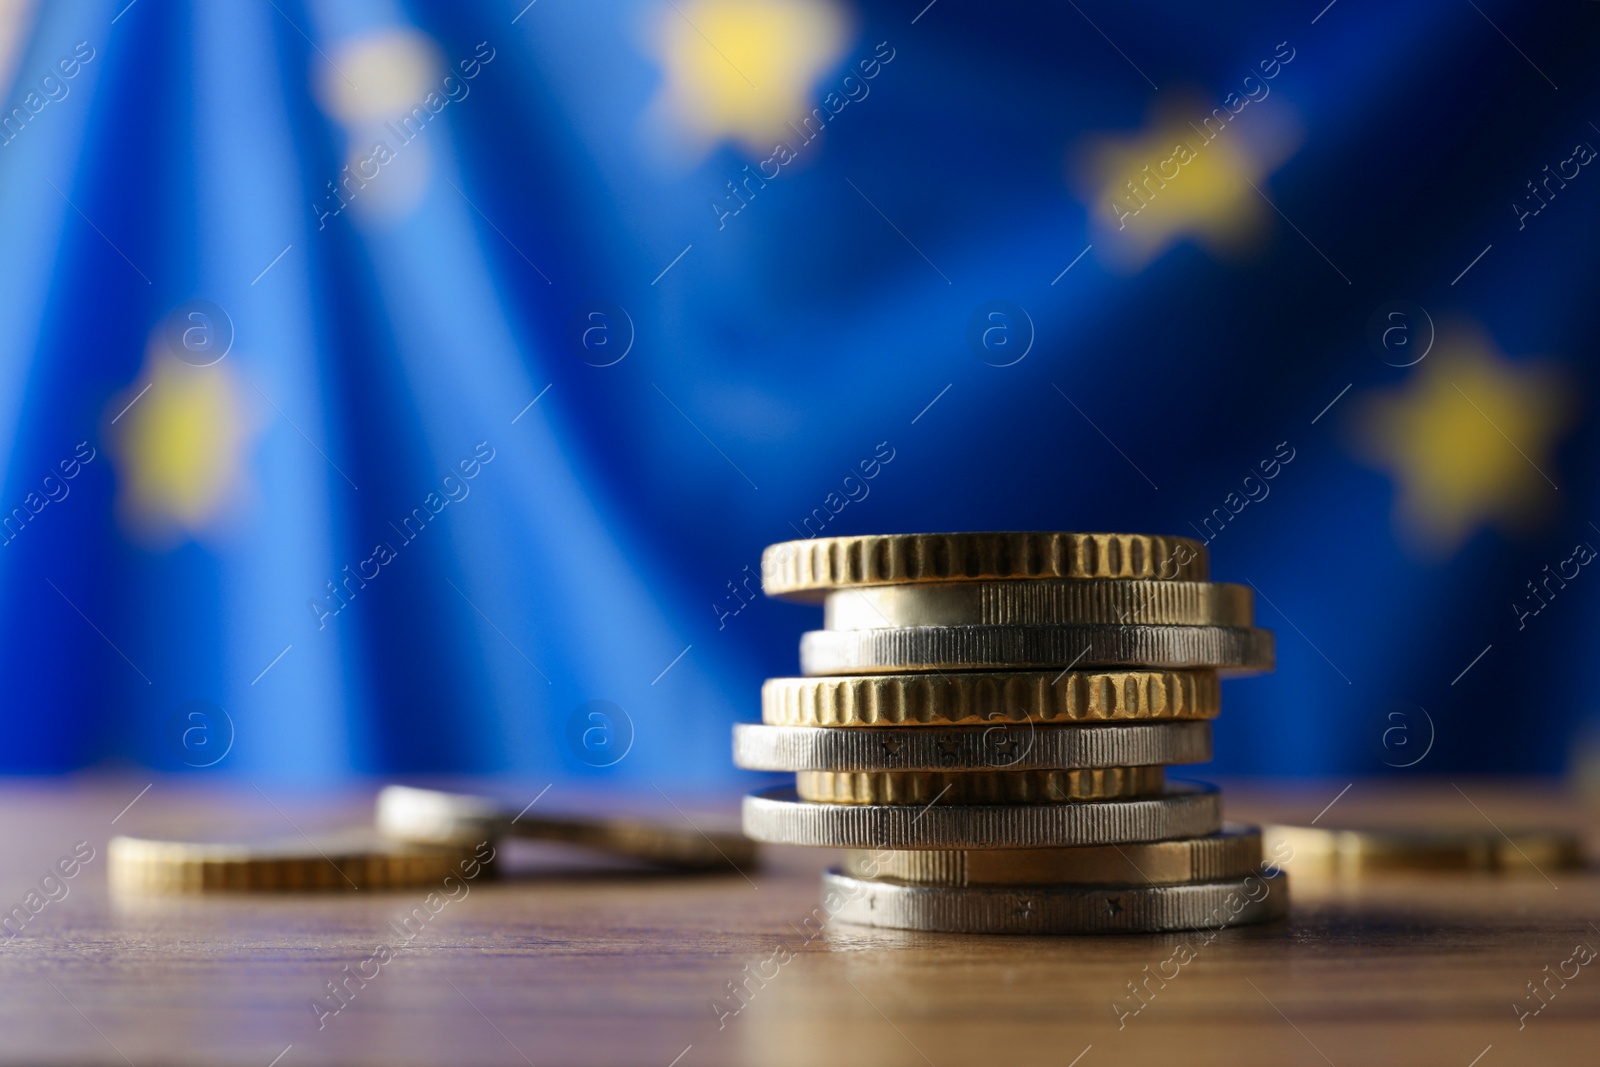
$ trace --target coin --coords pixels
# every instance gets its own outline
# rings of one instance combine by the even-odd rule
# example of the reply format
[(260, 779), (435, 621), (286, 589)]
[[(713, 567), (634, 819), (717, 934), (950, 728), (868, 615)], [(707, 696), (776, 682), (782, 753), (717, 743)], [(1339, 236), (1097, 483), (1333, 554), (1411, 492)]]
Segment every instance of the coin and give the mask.
[(1034, 848), (1138, 842), (1210, 835), (1221, 826), (1220, 795), (1214, 787), (1195, 783), (1169, 783), (1164, 794), (1155, 798), (1071, 804), (1023, 805), (855, 805), (819, 804), (801, 801), (791, 786), (748, 793), (743, 802), (743, 830), (751, 838), (772, 843), (844, 848), (947, 849)]
[(781, 771), (809, 770), (842, 771), (901, 770), (1037, 770), (1195, 763), (1211, 760), (1211, 724), (1198, 722), (1098, 726), (1015, 724), (1004, 722), (989, 726), (959, 726), (933, 730), (922, 727), (877, 727), (845, 730), (823, 727), (783, 727), (741, 723), (734, 726), (734, 762), (745, 769)]
[(1235, 673), (1272, 669), (1274, 658), (1273, 633), (1264, 629), (1179, 626), (1083, 625), (1047, 626), (955, 626), (843, 631), (810, 631), (801, 640), (801, 672), (809, 676), (926, 670), (1025, 669), (1082, 664), (1086, 667), (1223, 668)]
[(1583, 867), (1581, 839), (1575, 832), (1558, 829), (1512, 831), (1502, 835), (1498, 830), (1366, 830), (1268, 825), (1262, 831), (1264, 840), (1276, 850), (1287, 849), (1292, 858), (1279, 861), (1296, 872), (1341, 876), (1386, 871), (1453, 871), (1470, 870), (1530, 873)]
[(575, 844), (650, 863), (685, 869), (747, 868), (758, 863), (757, 845), (734, 829), (725, 829), (702, 818), (693, 822), (685, 814), (680, 822), (666, 823), (623, 817), (554, 816), (505, 805), (488, 798), (401, 786), (388, 786), (378, 794), (376, 820), (381, 832), (400, 839), (430, 843), (454, 843), (509, 836)]
[(956, 804), (1045, 804), (1122, 799), (1159, 794), (1165, 782), (1165, 769), (1158, 765), (1067, 770), (993, 771), (864, 771), (860, 772), (802, 771), (796, 773), (796, 794), (803, 800), (822, 803), (867, 805)]
[(835, 630), (970, 625), (1144, 624), (1248, 627), (1253, 624), (1252, 589), (1235, 584), (1187, 581), (1135, 580), (1070, 580), (1042, 579), (983, 582), (960, 582), (839, 589), (828, 593), (824, 601), (824, 629)]
[(1151, 720), (1211, 719), (1220, 711), (1220, 684), (1215, 670), (1185, 671), (987, 671), (971, 670), (946, 674), (918, 673), (846, 676), (827, 678), (776, 678), (767, 680), (762, 689), (762, 721), (772, 725), (841, 727), (924, 726), (1035, 721), (1042, 724), (1094, 723)]
[(1048, 532), (982, 533), (910, 534), (819, 538), (769, 545), (762, 557), (763, 590), (770, 596), (799, 600), (818, 600), (826, 590), (845, 587), (921, 582), (1027, 578), (1206, 580), (1208, 559), (1202, 541), (1161, 535)]
[(910, 885), (856, 879), (832, 870), (823, 875), (823, 907), (840, 921), (860, 925), (952, 933), (1027, 934), (1143, 933), (1192, 929), (1216, 929), (1268, 921), (1285, 915), (1288, 903), (1287, 877), (1277, 872), (1192, 884), (1119, 888), (1071, 886), (973, 887)]
[(114, 890), (157, 893), (192, 893), (226, 891), (261, 891), (292, 892), (398, 888), (438, 883), (450, 876), (477, 878), (496, 853), (485, 837), (475, 839), (478, 849), (464, 841), (451, 846), (432, 846), (398, 841), (364, 830), (246, 843), (210, 843), (155, 840), (125, 836), (113, 837), (108, 846), (108, 879)]
[(1077, 884), (1082, 885), (1166, 885), (1242, 878), (1261, 864), (1261, 832), (1255, 827), (1226, 822), (1220, 832), (1209, 836), (1151, 843), (1040, 849), (928, 851), (845, 850), (841, 871), (849, 877), (917, 884), (956, 886)]

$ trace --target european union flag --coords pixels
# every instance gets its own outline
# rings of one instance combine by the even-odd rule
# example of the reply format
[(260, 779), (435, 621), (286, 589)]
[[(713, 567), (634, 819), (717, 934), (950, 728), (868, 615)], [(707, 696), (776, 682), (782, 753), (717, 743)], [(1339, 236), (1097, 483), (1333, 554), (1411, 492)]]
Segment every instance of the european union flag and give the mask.
[(1113, 529), (1197, 535), (1209, 543), (1214, 577), (1254, 585), (1261, 623), (1278, 630), (1278, 673), (1230, 693), (1217, 744), (1220, 772), (1557, 771), (1597, 718), (1586, 670), (1598, 596), (1592, 294), (1599, 192), (1594, 8), (1542, 13), (1502, 3), (1018, 5), (828, 0), (635, 0), (598, 6), (519, 0), (274, 0), (273, 4), (88, 0), (27, 6), (0, 28), (0, 308), (0, 441), (5, 441), (0, 557), (8, 770), (54, 771), (111, 761), (319, 779), (356, 772), (495, 771), (659, 785), (729, 785), (728, 723), (755, 717), (761, 679), (795, 672), (795, 641), (814, 613), (760, 596), (759, 550), (781, 539), (914, 529)]

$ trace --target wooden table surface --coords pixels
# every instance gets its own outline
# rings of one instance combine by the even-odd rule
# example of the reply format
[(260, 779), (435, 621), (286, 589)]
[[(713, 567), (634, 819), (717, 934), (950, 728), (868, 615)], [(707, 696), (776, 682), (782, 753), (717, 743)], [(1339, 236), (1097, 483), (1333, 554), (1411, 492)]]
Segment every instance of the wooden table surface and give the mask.
[[(1600, 876), (1574, 871), (1518, 876), (1391, 876), (1335, 884), (1292, 875), (1292, 917), (1267, 927), (1223, 931), (1120, 1028), (1113, 1004), (1133, 1005), (1125, 986), (1171, 957), (1184, 935), (1029, 939), (932, 935), (830, 925), (809, 941), (799, 924), (819, 906), (818, 875), (832, 852), (773, 848), (763, 872), (674, 878), (515, 851), (520, 874), (480, 884), (444, 910), (337, 1014), (319, 1019), (311, 1001), (395, 935), (388, 923), (421, 902), (423, 890), (291, 897), (128, 898), (107, 893), (104, 844), (114, 832), (160, 835), (237, 827), (283, 834), (287, 819), (306, 830), (368, 819), (370, 793), (309, 797), (161, 778), (120, 816), (148, 778), (0, 783), (0, 901), (7, 912), (80, 840), (96, 853), (16, 938), (0, 937), (0, 1061), (25, 1063), (178, 1064), (444, 1063), (701, 1065), (712, 1064), (1230, 1064), (1594, 1064), (1600, 1061), (1600, 966), (1584, 967), (1520, 1025), (1513, 1003), (1536, 1006), (1526, 987), (1560, 969), (1581, 942), (1600, 949)], [(1321, 823), (1362, 820), (1425, 825), (1600, 827), (1595, 811), (1546, 782), (1355, 782)], [(1307, 823), (1345, 786), (1344, 782), (1226, 783), (1229, 817)], [(711, 1002), (781, 948), (791, 953), (738, 1014), (719, 1018)], [(582, 807), (558, 788), (540, 806)], [(677, 817), (660, 797), (637, 805)]]

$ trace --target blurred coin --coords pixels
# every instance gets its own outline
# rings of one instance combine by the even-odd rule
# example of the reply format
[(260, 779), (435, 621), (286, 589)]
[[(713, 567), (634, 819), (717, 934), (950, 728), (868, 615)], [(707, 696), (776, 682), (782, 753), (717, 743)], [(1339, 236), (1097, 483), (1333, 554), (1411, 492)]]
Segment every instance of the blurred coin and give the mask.
[(1264, 841), (1275, 850), (1290, 849), (1292, 857), (1277, 862), (1298, 874), (1355, 875), (1385, 871), (1497, 871), (1529, 873), (1583, 867), (1581, 839), (1575, 832), (1557, 829), (1522, 830), (1503, 834), (1495, 830), (1349, 829), (1268, 825), (1262, 831)]
[(824, 629), (833, 630), (972, 625), (1144, 624), (1248, 627), (1253, 624), (1252, 589), (1235, 584), (1189, 581), (1135, 580), (1040, 580), (1025, 581), (961, 582), (840, 589), (827, 593), (824, 603)]
[(758, 861), (756, 844), (735, 829), (723, 826), (721, 820), (701, 819), (667, 823), (624, 817), (559, 816), (518, 810), (489, 798), (401, 786), (387, 786), (378, 794), (376, 820), (381, 832), (400, 839), (431, 843), (456, 843), (509, 836), (574, 844), (650, 863), (685, 869), (747, 869)]
[(770, 596), (796, 600), (817, 600), (829, 589), (902, 583), (1025, 578), (1206, 580), (1207, 552), (1200, 540), (1159, 535), (1046, 532), (992, 533), (907, 534), (819, 538), (773, 544), (764, 551), (762, 559), (763, 590)]
[(993, 771), (869, 771), (861, 772), (801, 771), (796, 774), (796, 793), (802, 800), (820, 803), (870, 805), (951, 804), (1045, 804), (1124, 799), (1159, 794), (1165, 783), (1165, 767), (1143, 766), (1069, 770)]
[(1033, 770), (1196, 763), (1212, 759), (1211, 724), (1200, 722), (1090, 726), (999, 722), (991, 726), (958, 726), (932, 730), (922, 727), (873, 727), (845, 730), (826, 727), (786, 727), (741, 723), (734, 726), (734, 762), (745, 769), (780, 771), (804, 770), (845, 771), (896, 770)]
[(1047, 626), (958, 626), (842, 631), (810, 631), (801, 640), (801, 672), (809, 676), (928, 670), (1007, 670), (1073, 666), (1094, 667), (1121, 666), (1155, 668), (1219, 668), (1237, 672), (1271, 670), (1274, 662), (1274, 635), (1265, 629), (1183, 626), (1051, 625)]
[(852, 878), (947, 886), (1078, 884), (1143, 886), (1216, 881), (1242, 877), (1254, 871), (1261, 862), (1261, 832), (1256, 828), (1227, 822), (1220, 832), (1209, 836), (1151, 843), (1040, 849), (925, 851), (845, 850), (841, 871)]
[(428, 846), (385, 838), (367, 828), (344, 832), (293, 837), (249, 843), (209, 843), (154, 840), (124, 836), (113, 837), (108, 847), (108, 880), (114, 890), (159, 893), (190, 893), (228, 891), (304, 892), (402, 888), (438, 883), (448, 877), (477, 878), (496, 853), (485, 837), (451, 846)]
[(938, 849), (1010, 849), (1125, 843), (1202, 836), (1214, 833), (1221, 827), (1221, 798), (1215, 787), (1195, 783), (1169, 783), (1162, 796), (1145, 799), (1042, 805), (850, 805), (813, 803), (800, 800), (792, 786), (760, 791), (745, 796), (743, 807), (744, 833), (757, 840), (783, 844), (849, 848)]
[(959, 672), (858, 675), (823, 678), (769, 678), (762, 688), (762, 719), (769, 725), (834, 727), (992, 725), (1010, 722), (1086, 723), (1215, 718), (1220, 709), (1220, 684), (1215, 670), (1179, 671), (1114, 670), (1114, 671), (1058, 670), (1039, 671), (964, 670)]
[(1073, 886), (971, 887), (911, 885), (861, 880), (831, 870), (823, 875), (824, 905), (839, 921), (870, 926), (957, 933), (1004, 934), (1062, 934), (1125, 933), (1224, 928), (1268, 921), (1287, 913), (1288, 880), (1282, 873), (1249, 875), (1220, 881), (1179, 885), (1111, 888)]

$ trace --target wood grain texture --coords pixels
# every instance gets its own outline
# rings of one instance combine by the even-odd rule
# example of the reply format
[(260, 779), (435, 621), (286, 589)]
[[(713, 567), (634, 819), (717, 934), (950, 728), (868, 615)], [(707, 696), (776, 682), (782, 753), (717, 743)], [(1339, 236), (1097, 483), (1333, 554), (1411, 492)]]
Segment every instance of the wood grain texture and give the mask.
[[(1600, 876), (1574, 871), (1518, 876), (1392, 876), (1335, 884), (1294, 879), (1292, 917), (1271, 926), (1221, 932), (1120, 1027), (1112, 1004), (1134, 1005), (1125, 985), (1160, 967), (1190, 935), (1046, 939), (952, 937), (816, 924), (820, 870), (836, 853), (772, 848), (764, 873), (679, 877), (588, 864), (572, 853), (507, 855), (513, 874), (428, 914), (421, 892), (186, 898), (111, 897), (105, 885), (104, 842), (117, 831), (172, 836), (229, 828), (280, 836), (289, 820), (306, 832), (370, 818), (370, 791), (315, 799), (161, 779), (112, 825), (111, 821), (148, 780), (7, 783), (0, 790), (0, 905), (9, 910), (84, 839), (97, 853), (15, 937), (0, 936), (0, 1061), (22, 1063), (228, 1063), (288, 1067), (317, 1063), (674, 1064), (1078, 1064), (1473, 1064), (1594, 1064), (1600, 1052), (1600, 961), (1579, 970), (1520, 1031), (1512, 1005), (1585, 942), (1600, 949)], [(1357, 782), (1318, 823), (1597, 827), (1594, 812), (1542, 783), (1409, 781), (1400, 785)], [(1306, 824), (1346, 785), (1342, 781), (1277, 787), (1226, 782), (1229, 817)], [(399, 935), (390, 923), (423, 906), (415, 937), (320, 1028), (311, 1001)], [(748, 969), (767, 975), (736, 1016), (712, 1010)], [(539, 805), (593, 810), (600, 800), (555, 788)], [(669, 819), (680, 816), (653, 794), (629, 807)]]

